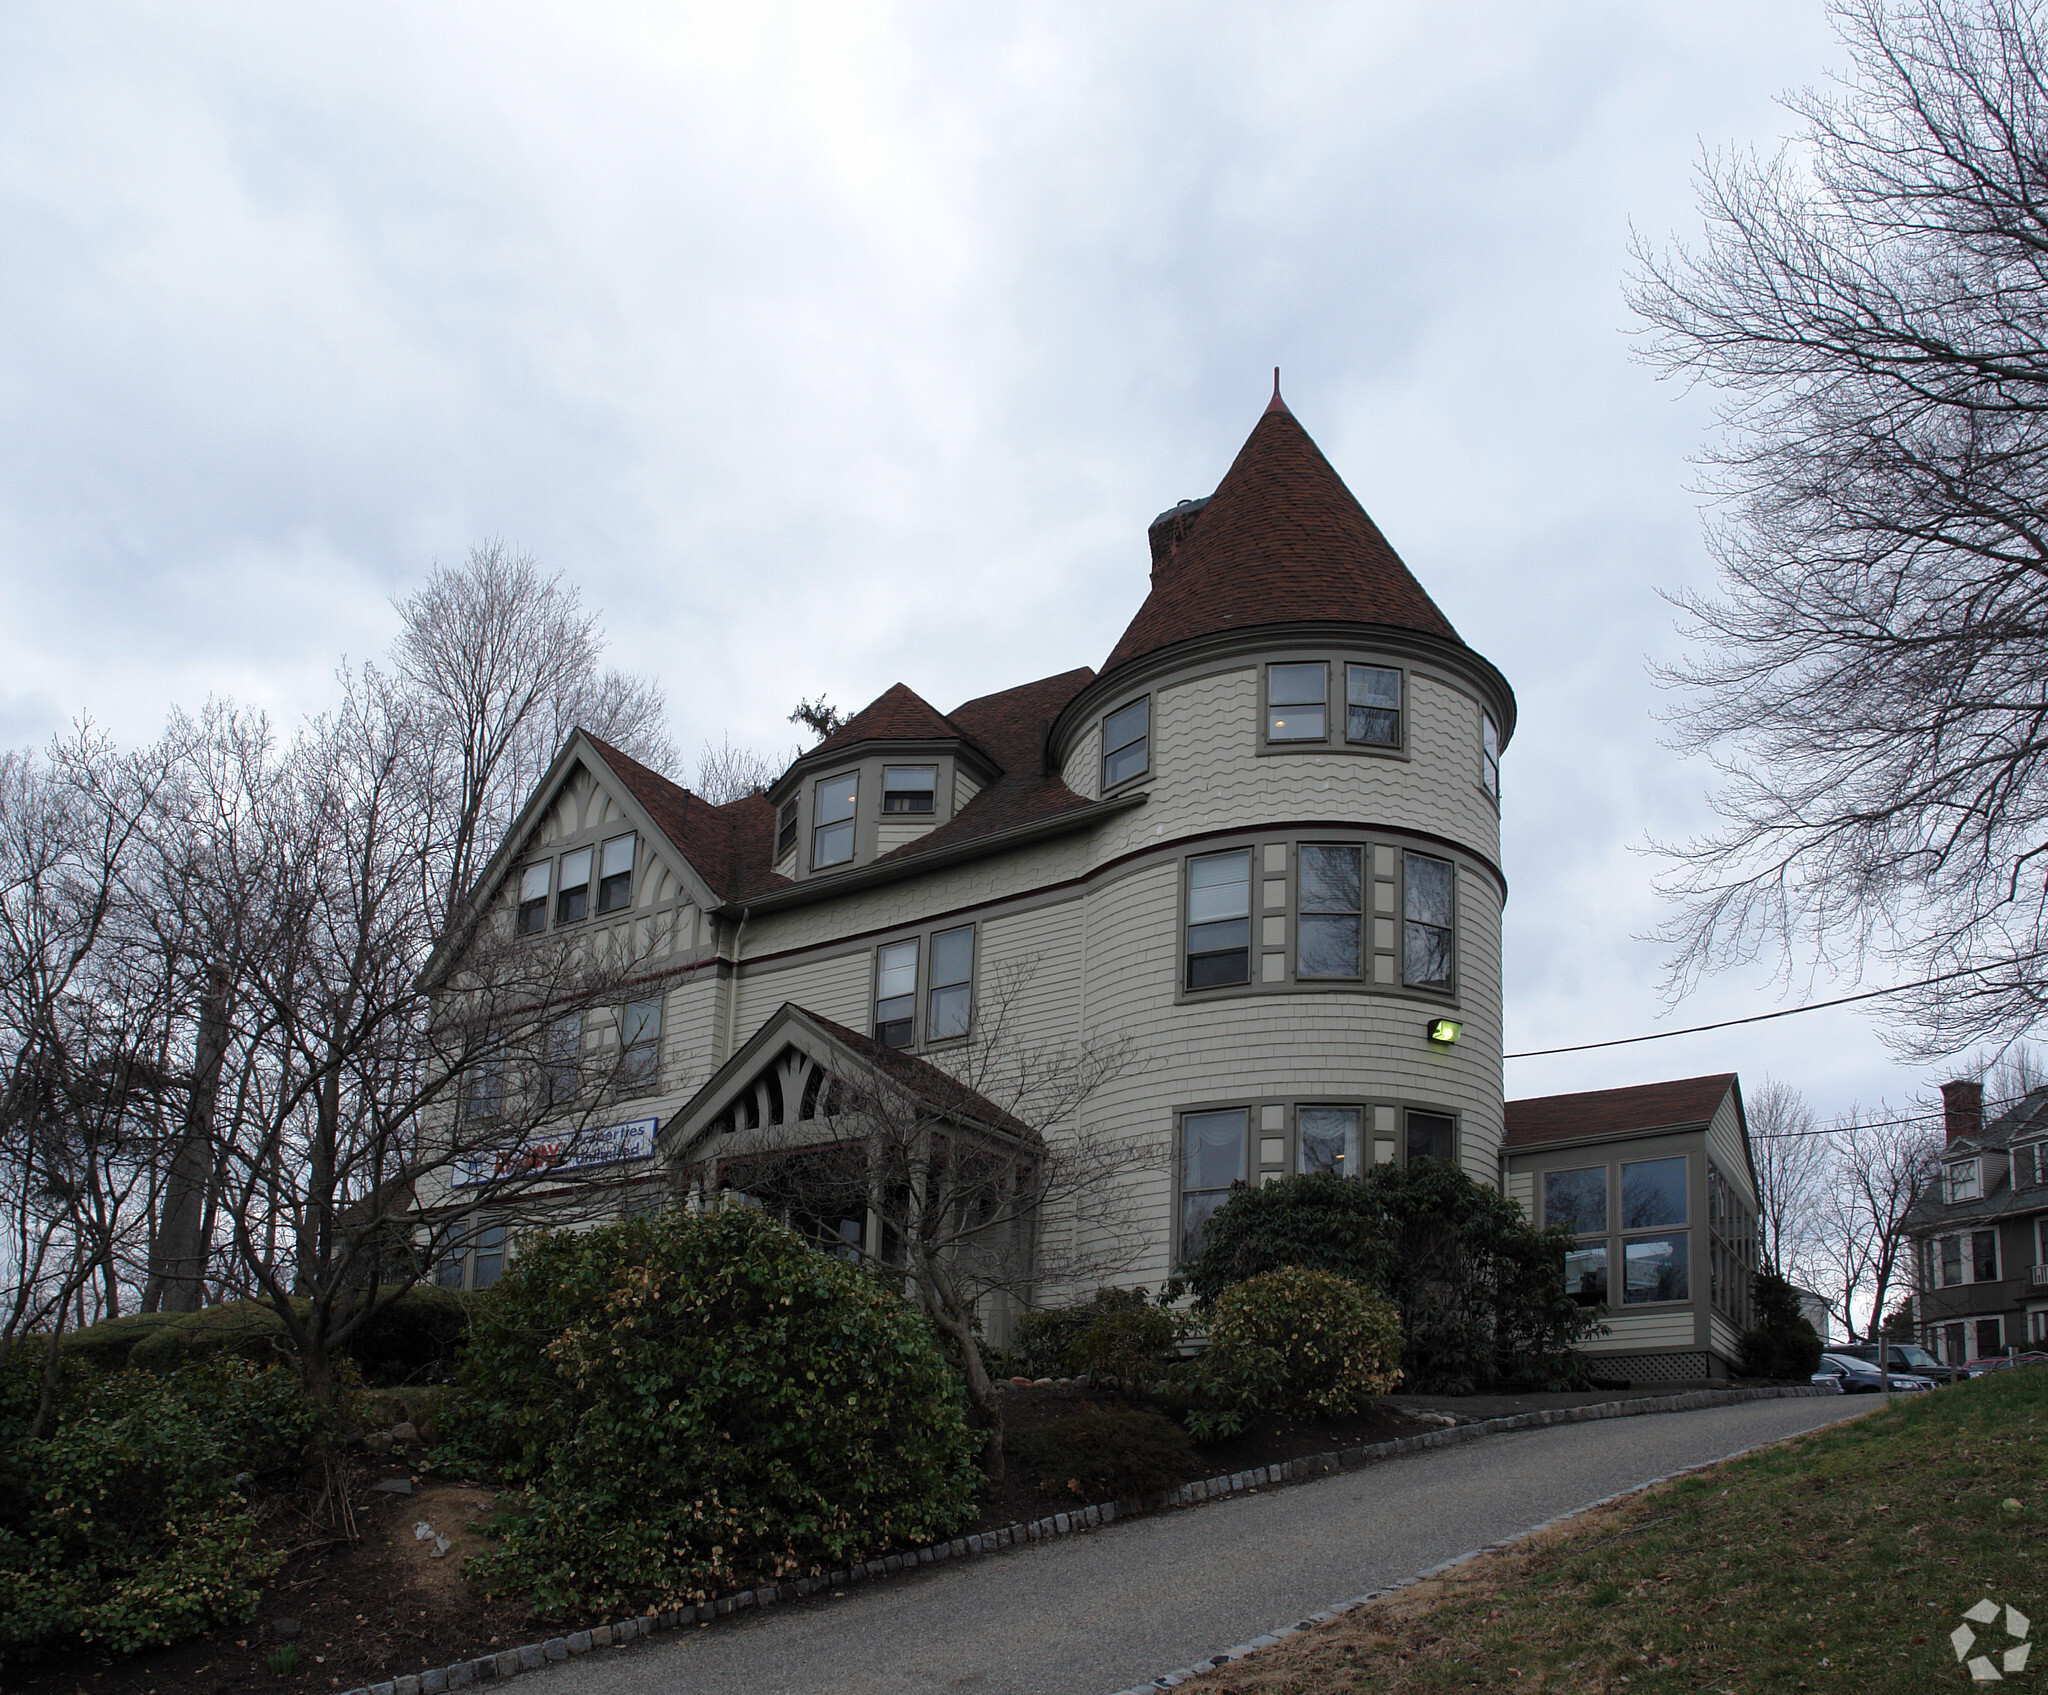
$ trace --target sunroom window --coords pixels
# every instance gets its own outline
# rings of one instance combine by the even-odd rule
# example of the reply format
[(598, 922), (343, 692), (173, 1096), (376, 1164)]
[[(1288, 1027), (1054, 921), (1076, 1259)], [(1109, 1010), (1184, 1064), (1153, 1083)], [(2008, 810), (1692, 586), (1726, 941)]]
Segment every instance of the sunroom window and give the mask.
[(886, 814), (932, 814), (935, 810), (937, 767), (933, 765), (884, 767), (882, 811)]
[(636, 839), (632, 833), (606, 841), (602, 846), (599, 869), (600, 873), (598, 910), (601, 914), (619, 910), (630, 906)]
[(855, 817), (858, 798), (858, 774), (848, 774), (818, 782), (814, 787), (812, 868), (823, 868), (848, 862), (854, 857)]
[(1106, 716), (1103, 726), (1103, 791), (1108, 790), (1146, 771), (1149, 765), (1149, 700), (1142, 698)]
[(1543, 1222), (1546, 1227), (1561, 1225), (1571, 1229), (1580, 1239), (1566, 1251), (1566, 1291), (1579, 1306), (1603, 1306), (1609, 1298), (1610, 1262), (1608, 1236), (1608, 1167), (1597, 1166), (1544, 1173)]
[(588, 916), (589, 886), (594, 852), (589, 848), (583, 848), (564, 855), (561, 862), (561, 885), (557, 898), (556, 920), (558, 924), (578, 922)]
[(519, 935), (535, 934), (545, 929), (547, 921), (547, 905), (551, 881), (552, 862), (545, 861), (525, 868), (521, 875), (516, 929)]
[(1347, 667), (1347, 739), (1355, 744), (1398, 748), (1402, 743), (1401, 703), (1401, 673), (1395, 669), (1350, 663)]
[(1327, 737), (1328, 667), (1321, 662), (1309, 664), (1277, 664), (1267, 667), (1267, 737), (1270, 742), (1320, 741)]
[(888, 1047), (907, 1048), (913, 1043), (917, 979), (918, 943), (915, 939), (882, 947), (877, 954), (875, 1020), (875, 1039)]
[(1188, 862), (1187, 927), (1185, 982), (1189, 990), (1249, 981), (1249, 924), (1251, 853), (1249, 849), (1194, 858)]

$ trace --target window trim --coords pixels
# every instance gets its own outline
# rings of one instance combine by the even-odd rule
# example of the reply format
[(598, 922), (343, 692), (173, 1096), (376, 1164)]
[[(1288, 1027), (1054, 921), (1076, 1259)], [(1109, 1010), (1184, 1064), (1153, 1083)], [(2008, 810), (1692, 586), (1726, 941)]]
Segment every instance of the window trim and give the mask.
[[(1270, 749), (1285, 751), (1328, 746), (1332, 743), (1330, 687), (1333, 666), (1329, 659), (1319, 657), (1299, 659), (1267, 659), (1261, 666), (1261, 706), (1260, 733), (1263, 744)], [(1273, 715), (1276, 709), (1271, 695), (1274, 671), (1279, 668), (1304, 669), (1320, 667), (1323, 678), (1321, 708), (1324, 720), (1321, 732), (1314, 736), (1276, 737), (1272, 734)], [(1280, 703), (1283, 710), (1289, 704), (1308, 706), (1314, 702)]]
[[(1153, 777), (1154, 772), (1151, 744), (1156, 731), (1156, 712), (1153, 694), (1147, 691), (1121, 701), (1116, 707), (1101, 714), (1098, 723), (1098, 795), (1104, 796)], [(1134, 706), (1145, 707), (1145, 730), (1143, 736), (1121, 744), (1113, 749), (1109, 744), (1109, 722)], [(1141, 768), (1111, 782), (1109, 778), (1109, 761), (1113, 754), (1140, 743), (1144, 743), (1145, 761)]]
[[(972, 1039), (980, 1015), (979, 976), (982, 962), (979, 920), (960, 922), (939, 921), (878, 936), (870, 949), (869, 1033), (872, 1040), (881, 1041), (879, 1020), (881, 955), (888, 948), (914, 943), (917, 950), (908, 1042), (894, 1051), (916, 1054), (950, 1049)], [(934, 937), (964, 930), (969, 932), (968, 1027), (958, 1035), (934, 1038), (930, 1034), (931, 996), (944, 986), (933, 983)]]
[[(1257, 657), (1257, 711), (1252, 748), (1256, 757), (1283, 757), (1300, 753), (1412, 761), (1413, 680), (1416, 673), (1413, 662), (1348, 648), (1328, 647), (1264, 652)], [(1325, 733), (1322, 738), (1275, 742), (1268, 738), (1270, 677), (1273, 665), (1318, 664), (1326, 666)], [(1398, 745), (1350, 740), (1349, 731), (1348, 670), (1353, 665), (1392, 672), (1399, 678), (1401, 739)], [(1345, 721), (1338, 726), (1330, 715), (1342, 711)], [(1448, 685), (1469, 696), (1472, 691), (1459, 685)]]
[[(919, 1001), (925, 977), (925, 951), (921, 932), (877, 943), (873, 949), (872, 966), (870, 1034), (872, 1040), (895, 1051), (915, 1052), (918, 1046), (919, 1024)], [(889, 1000), (907, 999), (909, 1004), (908, 1018), (884, 1020), (882, 1016), (883, 996), (881, 981), (885, 954), (907, 948), (910, 952), (911, 981), (907, 995), (890, 995)], [(909, 1027), (903, 1043), (891, 1042), (884, 1034), (885, 1022), (887, 1026), (903, 1023)]]
[[(859, 859), (861, 770), (857, 768), (812, 780), (810, 786), (810, 839), (809, 870), (814, 873), (835, 870), (856, 864)], [(820, 791), (829, 784), (836, 784), (850, 780), (853, 785), (852, 807), (847, 816), (821, 824), (818, 820)], [(843, 857), (821, 862), (819, 858), (821, 832), (842, 829), (847, 831), (847, 851)]]
[[(601, 917), (632, 909), (639, 864), (639, 831), (633, 830), (602, 840), (598, 845), (595, 864), (597, 885), (596, 916)], [(609, 850), (622, 841), (631, 844), (626, 871), (606, 874), (603, 868)], [(624, 897), (615, 901), (611, 898), (613, 887), (622, 876), (624, 880)]]
[[(1254, 926), (1261, 922), (1254, 895), (1261, 878), (1259, 847), (1248, 845), (1181, 854), (1178, 860), (1179, 892), (1178, 979), (1182, 995), (1204, 997), (1219, 991), (1241, 991), (1255, 986), (1259, 974), (1255, 963), (1262, 951), (1254, 939)], [(1191, 944), (1195, 922), (1192, 917), (1193, 867), (1199, 862), (1241, 856), (1245, 859), (1245, 941), (1242, 948), (1213, 948), (1203, 950), (1199, 957), (1213, 958), (1241, 950), (1245, 958), (1245, 974), (1241, 979), (1198, 985), (1191, 982), (1193, 962), (1198, 956)], [(1225, 923), (1229, 919), (1214, 919), (1203, 923)]]
[[(557, 858), (555, 905), (555, 928), (587, 922), (592, 915), (592, 882), (597, 865), (598, 843), (592, 842), (582, 846), (565, 849)], [(587, 861), (584, 879), (578, 884), (567, 883), (569, 861), (581, 855)], [(581, 893), (583, 909), (573, 916), (568, 915), (567, 904), (572, 893)]]

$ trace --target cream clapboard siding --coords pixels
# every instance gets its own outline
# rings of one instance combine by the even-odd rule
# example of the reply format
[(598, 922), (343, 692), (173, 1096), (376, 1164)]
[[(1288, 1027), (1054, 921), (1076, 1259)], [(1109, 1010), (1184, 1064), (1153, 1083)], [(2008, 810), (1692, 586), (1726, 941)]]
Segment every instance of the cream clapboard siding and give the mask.
[(1525, 1216), (1533, 1221), (1535, 1217), (1534, 1173), (1525, 1171), (1508, 1173), (1504, 1190), (1508, 1198), (1520, 1207)]
[(930, 822), (910, 823), (881, 822), (877, 827), (877, 857), (929, 833), (936, 825)]
[(1578, 1344), (1581, 1351), (1592, 1353), (1633, 1352), (1657, 1348), (1698, 1347), (1694, 1313), (1690, 1306), (1645, 1313), (1611, 1313), (1605, 1321), (1610, 1334)]
[(1739, 1333), (1721, 1314), (1709, 1312), (1710, 1346), (1714, 1352), (1730, 1362), (1736, 1361), (1739, 1356)]
[(1733, 1091), (1731, 1090), (1718, 1109), (1708, 1128), (1707, 1146), (1716, 1168), (1744, 1197), (1753, 1212), (1758, 1202), (1750, 1176), (1749, 1162), (1744, 1156)]
[(952, 814), (957, 815), (981, 789), (982, 785), (967, 771), (955, 764)]

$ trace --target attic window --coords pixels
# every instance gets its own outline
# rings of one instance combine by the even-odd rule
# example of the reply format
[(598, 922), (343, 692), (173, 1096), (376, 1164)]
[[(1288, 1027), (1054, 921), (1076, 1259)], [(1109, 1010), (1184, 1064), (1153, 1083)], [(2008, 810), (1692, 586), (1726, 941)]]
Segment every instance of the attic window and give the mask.
[(1951, 1204), (1981, 1199), (1980, 1161), (1973, 1159), (1949, 1162), (1947, 1170), (1948, 1198)]
[(882, 810), (884, 814), (932, 814), (935, 810), (937, 769), (935, 765), (884, 767)]
[(855, 842), (855, 814), (858, 796), (858, 774), (849, 774), (818, 782), (815, 787), (812, 867), (818, 869), (845, 863), (853, 859)]
[(567, 854), (562, 859), (561, 885), (557, 898), (556, 923), (561, 924), (579, 922), (588, 915), (589, 886), (592, 866), (593, 850), (584, 848)]
[(630, 905), (636, 837), (633, 833), (605, 841), (601, 853), (598, 910), (601, 914), (622, 909)]
[(551, 862), (546, 861), (525, 868), (521, 875), (516, 929), (518, 934), (527, 935), (541, 932), (547, 924), (547, 903), (551, 880)]
[(779, 813), (775, 853), (775, 858), (778, 862), (787, 857), (795, 848), (798, 828), (798, 803), (794, 798), (783, 805)]
[(1347, 740), (1355, 744), (1400, 748), (1402, 743), (1401, 672), (1395, 669), (1359, 664), (1346, 665), (1347, 695)]
[(1102, 789), (1106, 791), (1145, 772), (1149, 767), (1148, 733), (1149, 729), (1149, 699), (1142, 698), (1106, 716), (1103, 726), (1103, 770)]

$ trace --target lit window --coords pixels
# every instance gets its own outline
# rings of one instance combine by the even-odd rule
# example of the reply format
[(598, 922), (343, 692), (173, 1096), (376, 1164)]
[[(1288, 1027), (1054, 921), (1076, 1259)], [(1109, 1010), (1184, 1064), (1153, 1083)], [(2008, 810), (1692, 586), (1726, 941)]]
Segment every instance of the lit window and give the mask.
[(889, 1047), (904, 1048), (912, 1045), (917, 984), (918, 942), (912, 940), (883, 947), (877, 951), (876, 996), (874, 1028), (876, 1040)]
[(1227, 1201), (1231, 1185), (1244, 1178), (1248, 1119), (1247, 1109), (1187, 1114), (1183, 1119), (1182, 1205), (1180, 1259), (1189, 1263), (1199, 1255), (1207, 1221)]
[(886, 814), (932, 814), (935, 810), (937, 767), (932, 765), (884, 767), (882, 811)]
[(1362, 975), (1362, 850), (1354, 846), (1305, 844), (1299, 849), (1299, 865), (1296, 975), (1303, 979), (1355, 979)]
[(588, 914), (589, 886), (593, 856), (592, 849), (584, 848), (564, 855), (562, 860), (561, 885), (557, 898), (556, 920), (559, 925), (582, 921)]
[(1447, 1115), (1410, 1110), (1406, 1115), (1408, 1160), (1433, 1159), (1448, 1163), (1455, 1162), (1456, 1123), (1454, 1119)]
[(1975, 1158), (1950, 1163), (1947, 1168), (1949, 1201), (1954, 1203), (1981, 1199), (1980, 1164)]
[(517, 933), (521, 935), (534, 934), (544, 929), (547, 921), (547, 906), (551, 877), (551, 862), (543, 862), (525, 868), (521, 875), (517, 921)]
[(1103, 791), (1146, 772), (1149, 764), (1149, 700), (1140, 699), (1107, 716), (1103, 725)]
[(1327, 738), (1328, 667), (1323, 663), (1307, 664), (1279, 664), (1268, 666), (1267, 713), (1267, 739), (1272, 742), (1316, 741)]
[(1399, 747), (1402, 741), (1401, 704), (1401, 673), (1394, 669), (1356, 664), (1347, 665), (1347, 739), (1354, 744)]
[(1249, 901), (1252, 857), (1249, 849), (1195, 858), (1188, 862), (1188, 917), (1185, 976), (1186, 988), (1194, 989), (1249, 981)]
[(798, 826), (798, 802), (794, 798), (784, 804), (779, 813), (775, 857), (778, 862), (788, 856), (795, 848)]
[(853, 858), (858, 787), (857, 773), (817, 782), (814, 789), (813, 869), (845, 863)]
[(931, 954), (931, 983), (927, 1024), (927, 1041), (938, 1042), (966, 1035), (970, 1027), (974, 932), (971, 925), (933, 934)]
[(1405, 854), (1404, 939), (1404, 981), (1409, 985), (1449, 990), (1453, 975), (1454, 900), (1455, 869), (1450, 862), (1419, 854)]
[(626, 908), (630, 903), (636, 839), (631, 833), (605, 842), (601, 849), (598, 911), (602, 914)]
[(1490, 713), (1482, 712), (1481, 779), (1484, 791), (1498, 803), (1500, 795), (1498, 730)]
[(1303, 1107), (1297, 1109), (1298, 1169), (1301, 1174), (1355, 1175), (1362, 1169), (1361, 1156), (1363, 1113), (1361, 1108)]
[(619, 1013), (620, 1053), (617, 1084), (621, 1092), (636, 1093), (652, 1090), (658, 1084), (661, 1005), (659, 998), (628, 1003)]

